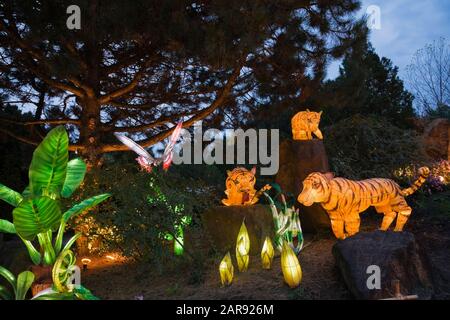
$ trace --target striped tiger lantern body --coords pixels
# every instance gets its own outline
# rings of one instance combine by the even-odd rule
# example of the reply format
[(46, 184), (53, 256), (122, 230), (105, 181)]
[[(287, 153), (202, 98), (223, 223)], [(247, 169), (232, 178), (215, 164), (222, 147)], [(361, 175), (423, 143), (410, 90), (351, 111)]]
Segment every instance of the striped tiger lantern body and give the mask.
[(329, 173), (324, 174), (316, 172), (309, 175), (303, 182), (303, 189), (298, 197), (298, 201), (307, 207), (315, 203), (320, 203), (327, 212), (330, 218), (333, 232), (338, 239), (343, 239), (359, 232), (360, 222), (360, 218), (359, 214), (371, 206), (375, 207), (377, 212), (385, 214), (380, 229), (385, 231), (388, 230), (393, 221), (397, 218), (396, 225), (394, 231), (402, 231), (405, 224), (410, 216), (412, 209), (406, 202), (405, 197), (410, 195), (416, 191), (425, 181), (431, 171), (426, 167), (419, 168), (419, 177), (409, 188), (403, 189), (395, 182), (389, 179), (376, 178), (358, 181), (355, 181), (343, 178), (335, 178)]

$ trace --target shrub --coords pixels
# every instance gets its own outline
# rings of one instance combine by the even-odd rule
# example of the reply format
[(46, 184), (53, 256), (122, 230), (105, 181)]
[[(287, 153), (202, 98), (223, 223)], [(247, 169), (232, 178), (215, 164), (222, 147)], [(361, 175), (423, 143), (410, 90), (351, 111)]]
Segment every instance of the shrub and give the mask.
[(427, 160), (425, 155), (421, 154), (416, 133), (413, 131), (401, 129), (393, 125), (385, 119), (373, 116), (369, 116), (355, 115), (355, 116), (342, 120), (331, 126), (324, 128), (324, 141), (328, 154), (332, 170), (339, 176), (354, 179), (360, 179), (378, 177), (395, 177), (394, 172), (399, 168), (403, 168), (413, 164), (422, 163)]
[(189, 228), (197, 230), (201, 227), (199, 215), (209, 205), (214, 201), (215, 190), (207, 185), (201, 180), (188, 177), (181, 173), (181, 169), (172, 167), (167, 173), (156, 169), (151, 174), (139, 171), (134, 163), (124, 165), (112, 164), (91, 174), (89, 178), (97, 182), (86, 185), (85, 191), (89, 192), (89, 186), (100, 186), (115, 193), (113, 200), (101, 207), (99, 212), (94, 215), (87, 215), (77, 223), (89, 225), (88, 232), (85, 234), (92, 243), (100, 238), (102, 250), (118, 250), (126, 256), (138, 259), (150, 260), (159, 264), (167, 257), (172, 255), (172, 238), (177, 232), (177, 227), (186, 223), (186, 217), (190, 217), (192, 221)]

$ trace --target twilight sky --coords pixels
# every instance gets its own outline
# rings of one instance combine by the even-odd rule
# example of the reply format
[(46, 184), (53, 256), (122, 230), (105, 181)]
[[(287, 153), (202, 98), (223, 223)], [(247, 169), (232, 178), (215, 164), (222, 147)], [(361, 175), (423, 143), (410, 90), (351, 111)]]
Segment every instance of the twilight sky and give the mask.
[[(432, 42), (440, 37), (444, 37), (450, 42), (450, 1), (446, 0), (362, 0), (360, 15), (364, 14), (368, 6), (373, 5), (379, 6), (381, 15), (381, 30), (371, 29), (370, 40), (377, 53), (392, 60), (394, 65), (399, 67), (400, 78), (404, 79), (404, 74), (405, 68), (410, 62), (413, 54), (419, 49)], [(338, 69), (341, 62), (334, 62), (329, 67), (328, 74), (328, 78), (335, 78), (338, 74)]]

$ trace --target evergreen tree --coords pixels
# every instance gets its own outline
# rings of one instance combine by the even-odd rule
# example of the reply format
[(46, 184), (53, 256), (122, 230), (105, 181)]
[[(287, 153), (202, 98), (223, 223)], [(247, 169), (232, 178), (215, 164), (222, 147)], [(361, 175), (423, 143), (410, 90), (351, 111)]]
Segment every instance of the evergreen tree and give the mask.
[(403, 82), (398, 75), (398, 67), (394, 66), (390, 59), (384, 57), (380, 58), (369, 43), (354, 50), (344, 58), (338, 77), (334, 80), (326, 82), (315, 99), (318, 108), (326, 110), (325, 121), (332, 122), (357, 114), (383, 116), (397, 126), (406, 127), (410, 125), (410, 119), (415, 116), (413, 105), (413, 96), (404, 87)]
[[(147, 147), (169, 136), (174, 124), (182, 118), (188, 126), (200, 119), (216, 120), (222, 122), (226, 119), (239, 119), (244, 111), (274, 102), (283, 107), (288, 98), (294, 101), (301, 95), (307, 97), (308, 89), (322, 80), (326, 64), (330, 59), (342, 56), (360, 34), (362, 24), (353, 17), (360, 4), (355, 0), (322, 0), (318, 1), (296, 0), (230, 0), (200, 1), (176, 0), (138, 0), (130, 1), (108, 0), (5, 0), (0, 3), (0, 69), (2, 73), (2, 86), (13, 100), (21, 97), (21, 92), (29, 90), (35, 95), (41, 94), (44, 102), (36, 114), (33, 124), (42, 124), (41, 130), (57, 124), (65, 124), (72, 129), (72, 144), (69, 150), (78, 150), (92, 166), (100, 164), (102, 153), (128, 150), (113, 138), (112, 132), (139, 133), (140, 145)], [(76, 12), (66, 13), (67, 7), (76, 4), (80, 9), (80, 29), (69, 29), (66, 23), (77, 19)], [(3, 121), (2, 131), (15, 136), (15, 126)], [(39, 136), (33, 134), (19, 139), (36, 144)], [(29, 85), (34, 83), (39, 84), (39, 88)]]

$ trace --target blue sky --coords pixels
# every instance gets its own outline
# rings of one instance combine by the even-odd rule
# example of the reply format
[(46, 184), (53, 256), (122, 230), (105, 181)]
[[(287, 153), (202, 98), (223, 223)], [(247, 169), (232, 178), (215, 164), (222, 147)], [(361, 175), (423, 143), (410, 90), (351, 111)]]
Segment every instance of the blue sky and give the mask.
[[(414, 53), (419, 49), (432, 42), (440, 37), (445, 37), (450, 42), (450, 1), (446, 0), (362, 0), (360, 15), (364, 14), (368, 6), (372, 5), (376, 5), (380, 8), (381, 18), (381, 30), (371, 29), (370, 40), (377, 53), (392, 60), (394, 65), (399, 67), (400, 78), (404, 79), (405, 67), (409, 64)], [(333, 78), (337, 76), (340, 62), (334, 62), (329, 66), (328, 73), (328, 78)]]

